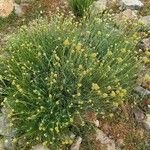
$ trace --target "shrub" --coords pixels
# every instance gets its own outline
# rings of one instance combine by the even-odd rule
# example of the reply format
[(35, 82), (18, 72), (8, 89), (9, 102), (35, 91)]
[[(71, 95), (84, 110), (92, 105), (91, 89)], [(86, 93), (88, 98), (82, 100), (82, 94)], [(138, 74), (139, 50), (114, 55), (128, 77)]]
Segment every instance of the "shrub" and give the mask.
[[(73, 16), (66, 18), (60, 15), (53, 17), (50, 24), (44, 21), (32, 24), (32, 27), (22, 27), (17, 34), (11, 36), (4, 49), (9, 52), (9, 57), (5, 60), (2, 61), (1, 74), (3, 80), (7, 80), (10, 84), (4, 88), (6, 96), (3, 102), (4, 109), (10, 109), (10, 113), (6, 115), (10, 121), (10, 126), (15, 129), (16, 133), (15, 137), (13, 141), (20, 143), (21, 140), (28, 142), (24, 145), (24, 149), (30, 149), (27, 147), (38, 143), (42, 143), (53, 149), (60, 149), (62, 145), (66, 146), (72, 143), (69, 135), (72, 131), (76, 135), (85, 128), (92, 124), (81, 115), (86, 111), (93, 111), (99, 115), (113, 117), (113, 110), (118, 107), (118, 105), (124, 101), (129, 94), (134, 84), (134, 78), (136, 74), (138, 63), (134, 49), (136, 42), (136, 33), (127, 33), (119, 29), (115, 28), (110, 16), (106, 16), (102, 19), (97, 18), (90, 20), (86, 19), (81, 23), (73, 21)], [(77, 123), (76, 118), (81, 122)]]
[(90, 5), (91, 5), (94, 0), (68, 0), (69, 5), (71, 8), (74, 14), (79, 17), (83, 17), (84, 13), (88, 10)]

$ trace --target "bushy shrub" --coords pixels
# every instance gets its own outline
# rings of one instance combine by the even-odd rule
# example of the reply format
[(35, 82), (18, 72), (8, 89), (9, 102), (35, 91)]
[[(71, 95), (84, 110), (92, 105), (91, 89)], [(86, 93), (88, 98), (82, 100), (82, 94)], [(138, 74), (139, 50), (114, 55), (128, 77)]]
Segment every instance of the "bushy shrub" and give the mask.
[(83, 17), (84, 13), (87, 11), (94, 0), (68, 0), (69, 5), (71, 8), (74, 14), (79, 17)]
[[(28, 149), (27, 147), (38, 143), (42, 143), (55, 150), (72, 143), (69, 135), (72, 131), (76, 135), (81, 129), (90, 124), (82, 115), (86, 111), (92, 111), (104, 117), (113, 116), (113, 110), (118, 107), (118, 105), (124, 101), (129, 94), (134, 83), (134, 78), (136, 74), (138, 63), (134, 49), (136, 42), (136, 33), (126, 33), (114, 27), (113, 22), (108, 15), (102, 19), (96, 18), (90, 20), (86, 19), (81, 23), (73, 21), (73, 16), (66, 18), (61, 15), (53, 17), (49, 25), (47, 22), (43, 21), (39, 23), (35, 23), (30, 27), (23, 27), (14, 35), (8, 40), (5, 49), (9, 53), (9, 57), (5, 60), (3, 60), (0, 72), (3, 80), (7, 80), (9, 83), (5, 90), (6, 96), (3, 103), (4, 108), (11, 111), (7, 115), (11, 122), (10, 125), (16, 130), (16, 136), (13, 141), (15, 142), (26, 141), (24, 149)], [(76, 123), (76, 118), (80, 119), (80, 123)]]

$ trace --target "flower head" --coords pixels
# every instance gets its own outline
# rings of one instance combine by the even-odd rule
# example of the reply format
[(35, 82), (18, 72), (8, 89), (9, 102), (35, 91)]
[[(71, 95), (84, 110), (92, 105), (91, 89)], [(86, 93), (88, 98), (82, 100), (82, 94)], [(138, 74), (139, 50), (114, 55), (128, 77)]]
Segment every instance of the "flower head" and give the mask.
[(92, 88), (90, 88), (94, 91), (95, 90), (96, 91), (100, 89), (101, 88), (97, 85), (99, 84), (93, 83), (92, 84)]
[(78, 43), (75, 48), (77, 51), (80, 51), (82, 47), (82, 44), (80, 43)]
[(66, 39), (63, 44), (66, 46), (70, 45), (70, 43), (68, 39)]

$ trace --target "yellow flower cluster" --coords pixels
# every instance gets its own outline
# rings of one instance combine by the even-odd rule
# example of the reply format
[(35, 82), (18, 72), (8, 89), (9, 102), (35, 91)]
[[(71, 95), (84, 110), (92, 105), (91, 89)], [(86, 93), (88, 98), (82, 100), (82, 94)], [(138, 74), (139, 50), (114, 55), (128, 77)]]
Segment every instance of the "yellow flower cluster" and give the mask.
[(66, 39), (63, 44), (66, 46), (70, 45), (70, 41), (67, 39)]
[(144, 58), (143, 56), (143, 62), (145, 63), (149, 63), (150, 61), (150, 59), (149, 58), (145, 56)]
[(97, 85), (99, 84), (93, 83), (92, 84), (91, 90), (92, 89), (94, 91), (96, 91), (100, 89), (101, 88)]
[(146, 81), (150, 81), (150, 75), (149, 74), (145, 74), (144, 79)]
[(80, 43), (78, 43), (75, 48), (77, 51), (80, 51), (82, 47), (82, 44)]

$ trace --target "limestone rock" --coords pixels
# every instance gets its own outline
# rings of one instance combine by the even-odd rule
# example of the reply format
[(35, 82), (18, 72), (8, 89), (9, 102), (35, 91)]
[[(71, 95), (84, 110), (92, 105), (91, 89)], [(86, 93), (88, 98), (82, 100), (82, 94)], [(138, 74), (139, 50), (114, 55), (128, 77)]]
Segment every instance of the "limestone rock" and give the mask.
[(81, 137), (77, 137), (77, 139), (75, 141), (71, 146), (70, 150), (80, 150), (80, 146), (82, 141), (82, 138)]
[(137, 14), (137, 12), (130, 9), (126, 9), (128, 10), (124, 10), (124, 11), (119, 13), (119, 14), (116, 15), (116, 21), (119, 22), (124, 22), (128, 20), (133, 20), (131, 21), (136, 20), (138, 19)]
[(139, 23), (141, 24), (141, 31), (147, 31), (145, 32), (150, 31), (150, 15), (147, 16), (145, 16), (139, 19)]
[(28, 3), (22, 3), (19, 5), (15, 3), (14, 5), (15, 9), (16, 16), (17, 15), (20, 17), (24, 15), (31, 9), (31, 5)]
[(0, 140), (0, 150), (4, 150), (4, 145), (3, 140)]
[(143, 121), (145, 127), (149, 132), (150, 130), (150, 114), (145, 115), (148, 117)]
[(44, 147), (44, 146), (39, 144), (39, 145), (34, 146), (32, 150), (50, 150), (46, 147)]
[(139, 0), (119, 0), (119, 4), (122, 10), (126, 9), (130, 9), (134, 10), (141, 9), (139, 8), (143, 7), (143, 3)]
[(144, 87), (139, 86), (135, 88), (135, 91), (141, 95), (148, 96), (150, 95), (150, 91), (143, 88)]
[(116, 150), (117, 148), (115, 142), (111, 139), (102, 131), (98, 129), (97, 128), (96, 135), (96, 140), (101, 142), (101, 144), (105, 145), (107, 148), (107, 150)]
[(147, 50), (150, 49), (150, 38), (146, 38), (144, 39), (143, 39), (139, 41), (137, 46), (141, 49), (143, 50)]
[(145, 116), (142, 110), (138, 108), (134, 108), (133, 111), (134, 116), (137, 122), (142, 122), (145, 118)]
[(0, 17), (5, 17), (9, 16), (12, 12), (14, 8), (13, 4), (13, 0), (0, 0)]
[(0, 135), (7, 136), (8, 136), (7, 127), (7, 122), (5, 116), (2, 114), (0, 114)]
[(150, 25), (150, 15), (146, 16), (145, 16), (140, 19), (140, 20), (145, 26)]

